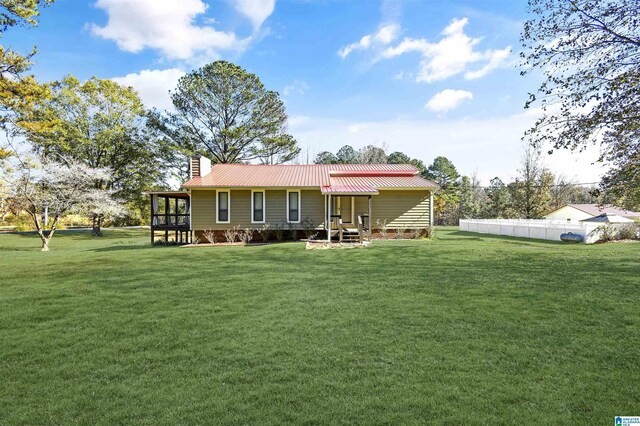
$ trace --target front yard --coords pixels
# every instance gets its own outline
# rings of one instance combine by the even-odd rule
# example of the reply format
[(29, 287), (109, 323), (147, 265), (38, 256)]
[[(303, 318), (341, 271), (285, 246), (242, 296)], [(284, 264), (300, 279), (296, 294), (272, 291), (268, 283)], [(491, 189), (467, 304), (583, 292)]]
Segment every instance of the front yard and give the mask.
[(640, 244), (574, 245), (461, 233), (454, 229), (440, 229), (435, 241), (384, 241), (360, 250), (304, 250), (302, 242), (250, 247), (230, 246), (192, 249), (149, 246), (146, 231), (108, 231), (103, 239), (93, 239), (83, 233), (63, 232), (52, 240), (51, 253), (40, 253), (36, 236), (0, 235), (0, 424), (120, 424), (375, 423), (612, 424), (614, 416), (640, 414)]

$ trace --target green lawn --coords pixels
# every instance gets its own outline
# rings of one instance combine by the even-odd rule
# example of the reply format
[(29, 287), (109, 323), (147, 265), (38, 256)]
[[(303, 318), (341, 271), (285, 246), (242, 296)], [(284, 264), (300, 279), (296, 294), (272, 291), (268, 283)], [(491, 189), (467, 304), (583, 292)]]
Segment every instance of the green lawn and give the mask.
[(249, 247), (182, 248), (148, 246), (146, 233), (139, 231), (108, 231), (102, 240), (77, 232), (62, 232), (52, 240), (51, 253), (41, 253), (35, 236), (0, 235), (0, 424), (170, 424), (217, 423), (234, 424), (333, 423), (570, 424), (611, 425), (615, 415), (640, 415), (640, 244), (576, 245), (483, 236), (440, 228), (437, 241), (380, 241), (363, 250), (305, 250), (302, 243)]

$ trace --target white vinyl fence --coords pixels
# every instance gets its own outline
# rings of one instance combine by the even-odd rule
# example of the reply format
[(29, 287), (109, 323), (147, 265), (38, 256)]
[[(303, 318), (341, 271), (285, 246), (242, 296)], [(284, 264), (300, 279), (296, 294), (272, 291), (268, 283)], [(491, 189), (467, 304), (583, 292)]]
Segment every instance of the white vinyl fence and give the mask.
[(598, 237), (597, 232), (592, 232), (601, 224), (593, 223), (572, 223), (560, 220), (528, 219), (461, 219), (459, 225), (461, 231), (475, 232), (480, 233), (527, 238), (560, 241), (561, 234), (570, 232), (581, 235), (584, 243), (593, 243), (597, 241)]

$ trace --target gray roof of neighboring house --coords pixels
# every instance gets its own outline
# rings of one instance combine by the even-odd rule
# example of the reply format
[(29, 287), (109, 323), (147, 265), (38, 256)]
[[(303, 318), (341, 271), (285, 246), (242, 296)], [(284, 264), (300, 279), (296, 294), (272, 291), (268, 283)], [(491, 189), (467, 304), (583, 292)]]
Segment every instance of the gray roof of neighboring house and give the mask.
[(609, 215), (615, 215), (625, 217), (635, 217), (640, 218), (640, 212), (629, 211), (610, 205), (586, 204), (569, 204), (567, 205), (579, 210), (580, 210), (593, 216), (597, 216), (605, 213)]
[(631, 223), (635, 221), (618, 215), (604, 213), (597, 216), (592, 217), (587, 219), (581, 220), (581, 222), (600, 223)]

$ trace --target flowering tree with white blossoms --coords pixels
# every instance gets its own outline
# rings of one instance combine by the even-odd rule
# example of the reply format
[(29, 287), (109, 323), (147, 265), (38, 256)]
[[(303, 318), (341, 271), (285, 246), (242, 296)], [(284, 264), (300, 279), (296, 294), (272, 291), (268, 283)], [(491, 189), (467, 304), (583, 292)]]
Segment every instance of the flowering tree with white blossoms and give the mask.
[[(16, 161), (15, 167), (8, 169), (4, 175), (5, 185), (8, 190), (8, 197), (22, 210), (26, 211), (32, 219), (42, 243), (42, 251), (49, 251), (49, 243), (57, 228), (60, 219), (67, 214), (101, 214), (107, 216), (118, 216), (124, 214), (124, 209), (120, 203), (113, 198), (111, 191), (94, 188), (96, 181), (111, 179), (109, 170), (92, 168), (78, 162), (67, 162), (43, 161), (36, 159), (25, 160), (15, 157)], [(43, 216), (48, 216), (49, 220), (45, 220)], [(48, 215), (42, 215), (46, 210)]]

